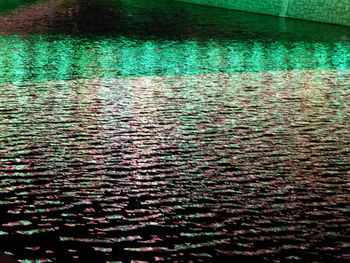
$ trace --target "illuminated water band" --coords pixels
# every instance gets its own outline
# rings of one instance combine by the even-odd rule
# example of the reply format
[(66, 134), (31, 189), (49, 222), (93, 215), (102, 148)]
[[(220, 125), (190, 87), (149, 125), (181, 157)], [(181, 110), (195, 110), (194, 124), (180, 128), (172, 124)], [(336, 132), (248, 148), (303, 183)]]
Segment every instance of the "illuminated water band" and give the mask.
[(350, 67), (350, 49), (347, 42), (341, 43), (316, 43), (300, 42), (290, 43), (282, 41), (268, 42), (250, 41), (252, 42), (232, 41), (222, 42), (210, 41), (205, 43), (194, 40), (174, 41), (170, 40), (156, 41), (141, 41), (124, 38), (104, 38), (92, 40), (82, 39), (66, 36), (53, 40), (44, 36), (5, 36), (0, 38), (0, 82), (14, 82), (26, 80), (41, 81), (76, 78), (107, 77), (125, 77), (211, 74), (222, 73), (276, 71), (282, 70), (287, 71), (295, 69), (346, 69)]
[(285, 17), (328, 23), (350, 26), (350, 0), (176, 0), (178, 1), (204, 5), (251, 12), (271, 15)]

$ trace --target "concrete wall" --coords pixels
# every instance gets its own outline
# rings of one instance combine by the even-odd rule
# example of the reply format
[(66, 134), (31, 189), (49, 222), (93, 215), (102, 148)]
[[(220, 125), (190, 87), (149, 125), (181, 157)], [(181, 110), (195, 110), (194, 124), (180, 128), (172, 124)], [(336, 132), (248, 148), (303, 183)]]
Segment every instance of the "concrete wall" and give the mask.
[(350, 0), (176, 0), (179, 1), (209, 6), (213, 6), (231, 9), (278, 16), (285, 17), (295, 18), (314, 21), (337, 24), (350, 26)]

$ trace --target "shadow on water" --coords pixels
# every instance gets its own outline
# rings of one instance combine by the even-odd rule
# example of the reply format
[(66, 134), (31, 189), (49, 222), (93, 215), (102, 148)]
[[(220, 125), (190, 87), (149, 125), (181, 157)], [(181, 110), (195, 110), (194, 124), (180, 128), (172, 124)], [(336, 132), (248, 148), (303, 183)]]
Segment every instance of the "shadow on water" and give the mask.
[(3, 15), (8, 13), (20, 7), (22, 8), (27, 6), (32, 5), (41, 1), (45, 1), (43, 0), (0, 0), (0, 15)]
[[(157, 0), (153, 1), (131, 0), (73, 0), (43, 1), (33, 4), (38, 1), (21, 1), (17, 3), (34, 3), (21, 9), (6, 17), (7, 22), (0, 25), (0, 31), (4, 34), (29, 34), (38, 33), (43, 34), (47, 33), (54, 34), (81, 34), (125, 36), (139, 38), (151, 38), (180, 39), (184, 38), (201, 39), (223, 39), (246, 40), (250, 39), (271, 40), (316, 41), (331, 41), (349, 40), (350, 34), (350, 29), (346, 27), (267, 16), (222, 9), (206, 7), (182, 3), (171, 0)], [(11, 1), (9, 5), (13, 10), (15, 1)], [(41, 27), (32, 25), (40, 23)], [(0, 17), (0, 21), (4, 19)]]

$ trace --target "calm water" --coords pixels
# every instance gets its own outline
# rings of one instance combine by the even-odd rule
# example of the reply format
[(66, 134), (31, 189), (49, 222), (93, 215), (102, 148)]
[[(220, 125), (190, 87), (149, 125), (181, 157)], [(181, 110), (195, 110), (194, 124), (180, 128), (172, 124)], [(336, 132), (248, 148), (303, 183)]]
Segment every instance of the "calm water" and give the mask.
[(0, 1), (0, 249), (23, 262), (200, 262), (240, 262), (250, 259), (260, 262), (350, 262), (350, 28), (291, 20), (177, 3), (167, 0), (42, 0)]

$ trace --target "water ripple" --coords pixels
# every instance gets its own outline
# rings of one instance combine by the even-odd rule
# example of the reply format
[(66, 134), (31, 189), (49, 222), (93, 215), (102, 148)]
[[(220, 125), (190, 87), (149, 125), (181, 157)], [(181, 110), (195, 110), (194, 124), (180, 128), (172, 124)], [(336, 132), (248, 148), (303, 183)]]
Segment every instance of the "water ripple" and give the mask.
[[(31, 83), (31, 89), (38, 87), (43, 93), (36, 103), (23, 102), (25, 83), (2, 86), (2, 97), (11, 100), (1, 104), (1, 108), (12, 108), (4, 111), (1, 138), (2, 147), (1, 154), (1, 209), (2, 213), (0, 237), (5, 248), (20, 256), (70, 262), (83, 261), (88, 257), (110, 260), (141, 260), (179, 261), (195, 259), (255, 257), (257, 259), (308, 260), (327, 259), (347, 261), (348, 231), (349, 150), (349, 91), (345, 85), (330, 84), (329, 79), (350, 78), (349, 70), (296, 70), (288, 72), (246, 73), (213, 75), (135, 78), (129, 79), (96, 79), (67, 81), (59, 95), (48, 91), (56, 86), (56, 82)], [(190, 88), (194, 83), (200, 87), (195, 94)], [(25, 243), (26, 247), (13, 247), (17, 242)], [(84, 89), (87, 96), (77, 93), (77, 89)], [(124, 105), (125, 96), (130, 97)], [(103, 92), (96, 90), (97, 84)]]
[(22, 262), (199, 262), (252, 260), (256, 262), (349, 262), (350, 148), (350, 49), (348, 28), (289, 20), (160, 0), (145, 1), (127, 0), (79, 0), (41, 1), (10, 1), (0, 7), (0, 249)]

